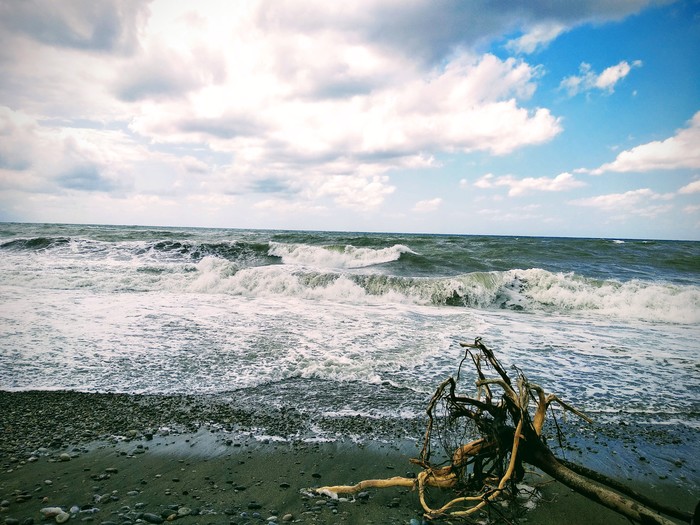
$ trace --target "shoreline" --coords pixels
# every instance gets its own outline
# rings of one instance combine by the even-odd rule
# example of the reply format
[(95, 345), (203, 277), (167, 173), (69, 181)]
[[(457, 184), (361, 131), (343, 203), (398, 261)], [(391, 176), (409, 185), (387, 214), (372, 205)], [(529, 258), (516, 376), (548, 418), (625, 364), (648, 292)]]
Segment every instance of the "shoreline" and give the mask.
[[(353, 502), (336, 502), (304, 494), (303, 489), (332, 484), (352, 484), (364, 479), (404, 476), (418, 469), (407, 460), (419, 454), (422, 433), (416, 434), (417, 440), (405, 439), (403, 429), (391, 439), (371, 437), (359, 443), (340, 438), (331, 442), (313, 442), (291, 438), (303, 426), (292, 410), (244, 411), (191, 396), (150, 396), (37, 391), (25, 392), (0, 392), (0, 500), (7, 503), (0, 512), (0, 521), (8, 525), (29, 525), (42, 522), (41, 508), (54, 505), (68, 511), (70, 521), (112, 525), (126, 525), (140, 520), (152, 523), (174, 515), (184, 525), (226, 524), (294, 522), (299, 523), (422, 523), (422, 510), (416, 493), (404, 488), (372, 489)], [(566, 458), (610, 475), (649, 496), (690, 512), (696, 504), (700, 477), (697, 471), (698, 431), (693, 429), (669, 434), (668, 430), (624, 425), (580, 433), (575, 425), (567, 430)], [(526, 514), (528, 524), (627, 524), (627, 520), (556, 483), (547, 483), (546, 477), (533, 476), (534, 483), (541, 486), (542, 496), (536, 508)]]

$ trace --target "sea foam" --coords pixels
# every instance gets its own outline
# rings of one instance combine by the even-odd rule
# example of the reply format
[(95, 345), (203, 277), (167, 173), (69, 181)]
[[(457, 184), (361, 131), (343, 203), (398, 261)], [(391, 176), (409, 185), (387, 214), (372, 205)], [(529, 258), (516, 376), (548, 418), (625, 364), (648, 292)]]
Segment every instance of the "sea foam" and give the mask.
[(403, 253), (415, 253), (409, 247), (402, 245), (395, 245), (386, 248), (376, 249), (349, 245), (341, 246), (317, 246), (305, 244), (290, 244), (274, 242), (270, 242), (269, 255), (281, 258), (283, 263), (321, 268), (362, 268), (386, 263), (398, 260)]

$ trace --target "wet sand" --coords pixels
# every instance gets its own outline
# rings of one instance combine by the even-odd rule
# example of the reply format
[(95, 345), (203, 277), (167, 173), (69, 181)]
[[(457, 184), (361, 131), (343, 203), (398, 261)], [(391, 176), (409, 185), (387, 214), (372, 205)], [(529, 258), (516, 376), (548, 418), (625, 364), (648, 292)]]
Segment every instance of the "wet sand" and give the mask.
[[(364, 479), (416, 474), (417, 468), (407, 460), (420, 452), (417, 442), (398, 438), (388, 443), (373, 439), (362, 444), (341, 440), (331, 443), (310, 443), (292, 439), (281, 441), (282, 434), (295, 426), (282, 415), (226, 414), (223, 426), (210, 420), (226, 407), (203, 409), (182, 400), (88, 394), (0, 392), (0, 524), (29, 525), (44, 522), (40, 509), (59, 506), (69, 515), (69, 523), (82, 522), (109, 525), (156, 523), (169, 519), (187, 525), (262, 523), (422, 523), (422, 512), (416, 493), (404, 488), (372, 489), (347, 501), (334, 501), (308, 494), (305, 489), (329, 484), (351, 484)], [(567, 457), (625, 481), (647, 495), (690, 511), (700, 496), (696, 459), (699, 432), (690, 430), (672, 435), (622, 427), (607, 435), (578, 433), (567, 445)], [(542, 496), (536, 508), (519, 517), (530, 524), (625, 524), (629, 521), (591, 502), (543, 476), (532, 474), (528, 483), (540, 487)], [(251, 435), (262, 417), (271, 420), (267, 438)]]

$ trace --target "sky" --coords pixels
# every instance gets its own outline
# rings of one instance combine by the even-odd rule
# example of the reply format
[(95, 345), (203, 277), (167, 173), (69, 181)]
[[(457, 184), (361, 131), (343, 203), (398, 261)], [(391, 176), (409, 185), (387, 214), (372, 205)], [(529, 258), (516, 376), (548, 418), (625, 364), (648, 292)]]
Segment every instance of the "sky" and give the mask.
[(670, 239), (700, 239), (700, 0), (461, 1), (449, 0), (358, 0), (350, 3), (321, 0), (160, 1), (114, 0), (0, 0), (0, 221), (321, 230)]

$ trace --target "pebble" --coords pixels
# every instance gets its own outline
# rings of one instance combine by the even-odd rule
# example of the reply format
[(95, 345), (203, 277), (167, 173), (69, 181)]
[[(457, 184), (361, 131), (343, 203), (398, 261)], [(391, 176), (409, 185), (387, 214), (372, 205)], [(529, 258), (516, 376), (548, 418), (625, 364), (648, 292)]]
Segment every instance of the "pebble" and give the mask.
[(62, 508), (58, 507), (46, 507), (39, 510), (44, 515), (44, 517), (48, 519), (49, 518), (54, 517), (64, 512)]
[(291, 513), (287, 513), (282, 517), (282, 521), (287, 522), (289, 522), (293, 520), (294, 518), (292, 514)]
[(55, 522), (61, 524), (67, 522), (70, 518), (70, 514), (66, 512), (61, 512), (55, 516)]
[(63, 454), (60, 454), (58, 459), (63, 462), (70, 461), (71, 459), (71, 458), (70, 454), (66, 453), (61, 453)]
[(143, 520), (149, 523), (155, 524), (158, 525), (163, 523), (164, 522), (163, 518), (155, 514), (149, 513), (144, 513), (142, 517)]
[(6, 518), (5, 521), (5, 525), (19, 525), (19, 521), (18, 519), (10, 518)]

